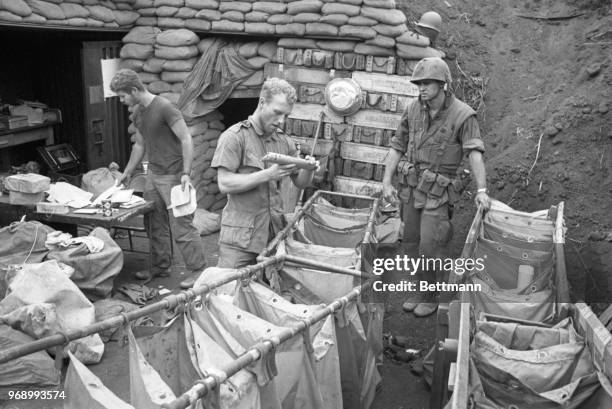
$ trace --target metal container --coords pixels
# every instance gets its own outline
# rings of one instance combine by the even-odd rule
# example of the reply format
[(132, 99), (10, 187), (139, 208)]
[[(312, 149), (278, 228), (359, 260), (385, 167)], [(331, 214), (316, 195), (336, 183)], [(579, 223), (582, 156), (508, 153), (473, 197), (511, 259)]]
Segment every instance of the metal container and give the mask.
[(110, 199), (106, 199), (101, 201), (103, 216), (106, 217), (111, 217), (112, 215), (112, 208), (111, 206), (112, 204)]
[(338, 115), (345, 116), (355, 114), (360, 108), (363, 101), (363, 97), (361, 88), (357, 82), (349, 78), (335, 78), (326, 85), (325, 92), (325, 96), (326, 104), (332, 111)]

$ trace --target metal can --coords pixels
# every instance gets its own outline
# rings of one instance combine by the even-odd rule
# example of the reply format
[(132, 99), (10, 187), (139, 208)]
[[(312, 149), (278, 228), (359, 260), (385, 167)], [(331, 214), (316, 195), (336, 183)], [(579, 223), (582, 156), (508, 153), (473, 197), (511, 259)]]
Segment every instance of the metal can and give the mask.
[(112, 216), (111, 200), (110, 199), (106, 199), (101, 201), (102, 207), (103, 216), (105, 217), (109, 217)]

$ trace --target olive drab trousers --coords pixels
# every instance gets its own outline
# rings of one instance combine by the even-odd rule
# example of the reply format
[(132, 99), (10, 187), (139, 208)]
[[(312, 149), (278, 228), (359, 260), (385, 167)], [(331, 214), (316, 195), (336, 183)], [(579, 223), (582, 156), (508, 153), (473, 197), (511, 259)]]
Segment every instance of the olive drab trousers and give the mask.
[[(418, 248), (418, 252), (417, 256), (423, 256), (426, 258), (443, 258), (447, 256), (448, 252), (448, 245), (452, 237), (453, 232), (452, 225), (450, 221), (450, 205), (446, 203), (434, 209), (415, 208), (414, 203), (414, 196), (412, 192), (412, 188), (405, 188), (400, 191), (400, 198), (402, 203), (401, 216), (404, 223), (404, 229), (402, 239), (402, 249), (406, 255), (410, 248)], [(418, 280), (424, 280), (430, 283), (434, 283), (437, 281), (443, 281), (443, 271), (425, 271), (421, 270), (415, 274)]]
[(153, 272), (158, 273), (169, 269), (172, 263), (171, 239), (176, 247), (180, 251), (188, 272), (201, 272), (206, 266), (204, 252), (199, 233), (193, 224), (194, 214), (175, 218), (172, 210), (167, 208), (170, 204), (170, 191), (172, 187), (180, 184), (180, 175), (155, 175), (148, 173), (143, 196), (145, 200), (154, 202), (155, 209), (144, 218), (151, 235), (150, 239), (150, 248), (152, 259), (152, 266)]

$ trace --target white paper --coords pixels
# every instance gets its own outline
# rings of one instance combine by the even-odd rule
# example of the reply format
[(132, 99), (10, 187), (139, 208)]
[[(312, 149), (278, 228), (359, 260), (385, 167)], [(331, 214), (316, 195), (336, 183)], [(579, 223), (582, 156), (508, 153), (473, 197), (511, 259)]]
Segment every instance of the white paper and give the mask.
[(112, 79), (115, 74), (119, 69), (120, 59), (102, 59), (101, 62), (102, 78), (103, 84), (104, 98), (108, 98), (113, 97), (118, 95), (110, 89), (110, 84)]

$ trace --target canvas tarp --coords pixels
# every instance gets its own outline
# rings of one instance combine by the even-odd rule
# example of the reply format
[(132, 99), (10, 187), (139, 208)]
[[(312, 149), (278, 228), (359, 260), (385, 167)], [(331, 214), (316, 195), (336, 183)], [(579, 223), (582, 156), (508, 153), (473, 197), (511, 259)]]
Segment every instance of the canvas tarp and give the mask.
[(540, 409), (567, 408), (577, 408), (592, 395), (599, 385), (596, 369), (593, 365), (589, 349), (583, 339), (576, 332), (570, 319), (566, 319), (551, 328), (510, 323), (480, 322), (471, 347), (471, 361), (470, 376), (472, 395), (478, 408), (509, 408), (536, 407)]
[[(260, 390), (261, 408), (305, 409), (322, 407), (323, 401), (315, 376), (310, 353), (305, 347), (302, 335), (298, 335), (282, 343), (276, 348), (274, 361), (270, 361), (270, 357), (261, 360), (250, 366), (250, 370), (255, 373)], [(253, 315), (233, 305), (230, 297), (224, 296), (210, 295), (203, 306), (198, 309), (192, 309), (191, 314), (194, 320), (205, 332), (228, 352), (235, 357), (240, 355), (261, 340), (275, 337), (284, 328), (272, 324)]]
[(69, 353), (70, 362), (68, 368), (64, 384), (65, 399), (64, 404), (64, 409), (80, 409), (84, 408), (93, 409), (133, 409), (135, 408), (119, 398), (103, 384), (99, 378), (94, 374), (73, 355)]
[[(322, 408), (329, 409), (342, 408), (342, 397), (338, 351), (338, 347), (335, 332), (334, 320), (333, 315), (316, 323), (309, 329), (310, 339), (304, 341), (312, 344), (315, 374), (324, 403)], [(309, 317), (315, 312), (321, 309), (321, 305), (292, 304), (265, 286), (255, 282), (250, 283), (239, 286), (233, 302), (242, 309), (278, 326), (292, 326)]]

